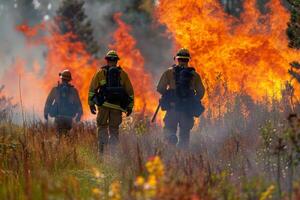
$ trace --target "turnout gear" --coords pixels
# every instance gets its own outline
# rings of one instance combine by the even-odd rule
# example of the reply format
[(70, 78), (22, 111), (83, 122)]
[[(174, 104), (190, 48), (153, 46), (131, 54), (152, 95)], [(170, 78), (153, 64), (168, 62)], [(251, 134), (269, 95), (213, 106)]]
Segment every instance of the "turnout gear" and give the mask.
[(69, 70), (66, 70), (62, 71), (60, 74), (59, 72), (59, 77), (63, 80), (68, 81), (68, 82), (72, 80), (72, 76)]
[(104, 146), (108, 144), (108, 143), (112, 144), (116, 144), (119, 140), (119, 126), (121, 125), (122, 121), (122, 111), (116, 109), (112, 109), (104, 107), (100, 107), (97, 117), (97, 122), (99, 141), (99, 149), (101, 154), (104, 150)]
[(104, 66), (96, 74), (91, 81), (89, 93), (89, 97), (88, 101), (90, 106), (96, 105), (99, 107), (105, 107), (119, 110), (123, 112), (127, 112), (127, 110), (133, 108), (134, 99), (134, 95), (132, 86), (128, 76), (126, 72), (119, 67), (112, 67)]
[[(95, 104), (98, 108), (97, 121), (99, 144), (99, 150), (101, 154), (104, 149), (105, 145), (109, 143), (114, 144), (118, 142), (119, 136), (119, 127), (122, 121), (122, 112), (126, 112), (128, 117), (131, 113), (133, 108), (134, 102), (134, 93), (132, 85), (127, 74), (121, 67), (111, 66), (104, 66), (95, 74), (91, 82), (89, 92), (89, 96), (88, 100), (92, 113), (96, 113)], [(107, 53), (105, 58), (109, 60), (111, 57), (118, 60), (119, 58), (115, 51), (111, 51)]]
[(106, 81), (107, 83), (105, 88), (104, 89), (104, 99), (108, 101), (107, 102), (114, 104), (119, 104), (122, 109), (127, 110), (130, 103), (130, 98), (128, 94), (126, 92), (124, 88), (121, 84), (121, 75), (120, 77), (121, 72), (121, 68), (119, 67), (107, 67), (106, 72), (107, 70), (107, 74), (106, 76), (107, 80)]
[(55, 122), (57, 129), (59, 133), (64, 132), (71, 130), (72, 126), (72, 120), (75, 116), (76, 117), (75, 121), (80, 121), (81, 117), (83, 114), (82, 105), (79, 96), (78, 92), (73, 86), (66, 82), (62, 82), (64, 83), (59, 83), (58, 86), (53, 88), (49, 94), (46, 101), (44, 111), (44, 116), (46, 120), (48, 119), (48, 115), (55, 118)]
[[(165, 137), (166, 141), (170, 144), (176, 145), (178, 142), (178, 146), (183, 147), (187, 147), (189, 142), (190, 135), (190, 131), (192, 128), (194, 124), (194, 120), (193, 116), (189, 115), (183, 111), (177, 111), (173, 109), (169, 110), (168, 110), (164, 119), (165, 126), (164, 129)], [(179, 134), (179, 144), (178, 141), (178, 137), (176, 136), (177, 128), (178, 124), (180, 129)]]
[(162, 98), (160, 99), (160, 103), (162, 110), (168, 111), (173, 108), (179, 111), (183, 111), (192, 116), (199, 117), (204, 110), (200, 100), (203, 98), (204, 92), (204, 87), (201, 80), (199, 75), (196, 73), (194, 68), (189, 67), (185, 67), (174, 65), (173, 67), (168, 69), (163, 75), (158, 85), (157, 90), (162, 94)]
[[(166, 140), (168, 143), (176, 145), (178, 143), (178, 147), (188, 147), (190, 135), (190, 131), (194, 124), (194, 117), (199, 117), (204, 110), (204, 108), (201, 103), (201, 99), (203, 98), (204, 94), (204, 88), (203, 84), (199, 75), (194, 68), (174, 65), (170, 68), (164, 72), (157, 86), (157, 91), (163, 96), (160, 100), (160, 105), (162, 109), (167, 111), (164, 120), (165, 125), (164, 129)], [(188, 50), (184, 49), (180, 49), (175, 58), (180, 59), (191, 59)], [(180, 129), (179, 134), (179, 142), (176, 134), (178, 124)]]
[(72, 118), (76, 116), (79, 112), (81, 116), (82, 114), (81, 104), (77, 90), (71, 85), (66, 83), (60, 83), (53, 91), (53, 96), (51, 96), (52, 94), (51, 92), (50, 95), (47, 100), (46, 105), (46, 113), (47, 113), (52, 117), (62, 116), (66, 116)]

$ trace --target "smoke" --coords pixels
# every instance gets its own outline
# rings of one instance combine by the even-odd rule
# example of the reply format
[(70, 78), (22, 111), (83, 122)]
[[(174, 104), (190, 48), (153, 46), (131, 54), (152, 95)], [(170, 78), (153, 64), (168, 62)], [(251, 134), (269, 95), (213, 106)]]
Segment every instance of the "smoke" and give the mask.
[[(10, 1), (0, 0), (0, 43), (1, 43), (0, 50), (0, 60), (1, 64), (0, 71), (0, 85), (5, 85), (4, 94), (9, 97), (13, 97), (12, 102), (15, 103), (20, 103), (19, 99), (20, 89), (24, 96), (24, 104), (27, 104), (28, 114), (35, 110), (41, 111), (36, 106), (41, 101), (41, 97), (44, 93), (41, 89), (41, 85), (35, 85), (31, 84), (31, 80), (35, 77), (39, 77), (42, 71), (36, 67), (39, 66), (44, 66), (44, 54), (46, 50), (44, 46), (30, 46), (23, 35), (16, 30), (16, 26), (24, 22), (31, 24), (35, 24), (43, 20), (42, 19), (40, 13), (35, 9), (33, 4), (26, 5), (26, 1)], [(17, 114), (16, 120), (20, 119), (20, 114)], [(20, 113), (20, 105), (17, 110), (17, 113)], [(19, 82), (21, 83), (21, 87), (19, 89)], [(24, 67), (24, 70), (20, 67)]]
[(86, 12), (92, 22), (95, 32), (96, 38), (99, 38), (100, 48), (100, 58), (107, 50), (107, 46), (113, 42), (111, 36), (117, 27), (113, 17), (115, 13), (123, 13), (122, 18), (125, 22), (132, 27), (132, 34), (137, 42), (137, 47), (141, 52), (145, 60), (145, 68), (151, 73), (156, 81), (163, 70), (164, 70), (171, 66), (173, 54), (173, 44), (170, 37), (166, 36), (166, 28), (158, 24), (153, 13), (155, 8), (150, 6), (155, 4), (150, 0), (139, 1), (133, 0), (101, 1), (88, 0), (85, 5)]

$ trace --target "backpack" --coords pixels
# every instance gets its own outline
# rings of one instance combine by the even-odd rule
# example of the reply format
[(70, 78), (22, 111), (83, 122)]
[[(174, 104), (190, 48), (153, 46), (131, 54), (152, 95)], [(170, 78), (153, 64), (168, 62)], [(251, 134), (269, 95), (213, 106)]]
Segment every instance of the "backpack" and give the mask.
[(195, 69), (190, 67), (188, 68), (177, 66), (174, 67), (174, 72), (176, 87), (176, 98), (177, 96), (176, 106), (178, 110), (183, 111), (195, 117), (199, 117), (204, 111), (204, 108), (202, 104), (195, 95), (195, 91), (191, 89), (191, 85), (195, 70)]
[(160, 98), (160, 103), (162, 110), (169, 110), (171, 107), (171, 102), (174, 102), (176, 106), (175, 106), (177, 110), (184, 110), (186, 106), (187, 105), (191, 103), (186, 101), (190, 100), (188, 98), (192, 97), (194, 96), (194, 92), (190, 89), (191, 83), (193, 76), (192, 72), (195, 69), (191, 68), (185, 68), (180, 66), (174, 65), (173, 66), (173, 73), (175, 81), (175, 86), (176, 86), (174, 90), (172, 89), (168, 90), (163, 94), (161, 100)]
[(125, 97), (125, 91), (121, 84), (121, 69), (118, 67), (110, 67), (107, 69), (106, 80), (106, 96), (107, 102), (115, 104), (120, 104), (122, 99)]
[(106, 66), (102, 68), (105, 70), (106, 82), (106, 84), (102, 86), (98, 92), (95, 96), (93, 101), (99, 106), (102, 106), (104, 102), (112, 103), (113, 104), (118, 105), (125, 110), (126, 110), (128, 106), (131, 102), (132, 101), (122, 85), (121, 84), (121, 68), (119, 67), (110, 67)]
[(51, 106), (50, 111), (50, 113), (49, 113), (51, 117), (63, 116), (68, 117), (75, 117), (77, 110), (75, 103), (74, 94), (74, 89), (72, 85), (66, 84), (59, 84), (56, 88), (56, 94), (54, 102)]
[(193, 72), (196, 70), (193, 68), (188, 68), (177, 66), (175, 67), (174, 67), (176, 90), (177, 97), (180, 99), (188, 98), (194, 96), (194, 92), (191, 88), (191, 84), (193, 77)]

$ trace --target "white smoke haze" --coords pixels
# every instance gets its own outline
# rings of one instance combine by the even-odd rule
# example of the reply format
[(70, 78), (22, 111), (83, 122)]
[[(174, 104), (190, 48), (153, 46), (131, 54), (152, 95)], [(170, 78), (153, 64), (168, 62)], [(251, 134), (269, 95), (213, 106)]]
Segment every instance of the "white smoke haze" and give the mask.
[[(43, 67), (45, 63), (44, 55), (47, 50), (44, 46), (29, 45), (24, 35), (16, 30), (17, 26), (24, 22), (32, 25), (42, 20), (42, 18), (40, 19), (24, 18), (20, 10), (21, 6), (14, 6), (22, 1), (9, 2), (1, 0), (0, 4), (3, 9), (1, 9), (0, 26), (1, 26), (0, 33), (0, 59), (1, 63), (0, 74), (0, 85), (5, 85), (5, 94), (10, 97), (13, 97), (13, 102), (19, 104), (19, 105), (16, 111), (16, 120), (20, 122), (21, 112), (19, 93), (20, 93), (19, 86), (19, 80), (21, 83), (21, 91), (23, 95), (23, 105), (26, 106), (26, 111), (31, 117), (34, 111), (37, 117), (42, 117), (42, 108), (40, 108), (36, 105), (41, 105), (40, 102), (45, 100), (43, 97), (46, 91), (43, 91), (41, 85), (35, 85), (29, 82), (33, 76), (42, 76), (44, 70), (36, 68), (38, 66)], [(16, 71), (11, 70), (19, 65), (25, 66), (26, 72)], [(41, 8), (41, 4), (36, 0), (32, 5), (37, 9)], [(27, 16), (32, 16), (29, 12)]]

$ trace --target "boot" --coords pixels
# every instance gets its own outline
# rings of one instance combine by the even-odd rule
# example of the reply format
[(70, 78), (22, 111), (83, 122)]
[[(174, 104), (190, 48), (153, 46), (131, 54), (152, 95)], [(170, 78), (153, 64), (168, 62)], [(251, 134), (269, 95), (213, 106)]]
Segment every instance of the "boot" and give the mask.
[(176, 131), (172, 130), (174, 131), (168, 130), (170, 129), (165, 129), (164, 133), (165, 135), (165, 139), (168, 144), (175, 145), (178, 143), (178, 139), (176, 135)]
[(187, 149), (189, 148), (190, 138), (190, 130), (180, 130), (179, 136), (179, 140), (178, 147), (182, 149)]
[(110, 132), (110, 135), (109, 144), (113, 145), (117, 145), (119, 142), (119, 130), (116, 128), (109, 128)]
[(105, 145), (109, 144), (108, 143), (109, 137), (107, 128), (99, 128), (98, 131), (98, 143), (99, 153), (102, 154), (104, 153), (104, 149)]

